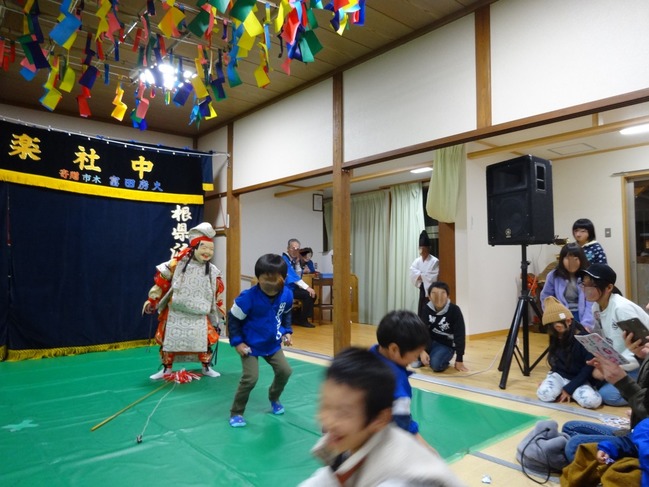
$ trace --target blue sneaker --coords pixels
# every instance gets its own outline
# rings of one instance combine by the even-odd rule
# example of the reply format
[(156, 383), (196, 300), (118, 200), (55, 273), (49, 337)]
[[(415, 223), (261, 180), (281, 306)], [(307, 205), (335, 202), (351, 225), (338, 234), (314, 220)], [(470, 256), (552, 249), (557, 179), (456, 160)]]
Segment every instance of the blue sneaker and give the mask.
[(245, 427), (247, 424), (243, 416), (239, 415), (235, 415), (230, 418), (229, 422), (230, 426), (235, 428), (240, 427)]
[(272, 413), (272, 414), (276, 415), (280, 415), (284, 414), (285, 410), (282, 404), (278, 402), (275, 402), (271, 401)]

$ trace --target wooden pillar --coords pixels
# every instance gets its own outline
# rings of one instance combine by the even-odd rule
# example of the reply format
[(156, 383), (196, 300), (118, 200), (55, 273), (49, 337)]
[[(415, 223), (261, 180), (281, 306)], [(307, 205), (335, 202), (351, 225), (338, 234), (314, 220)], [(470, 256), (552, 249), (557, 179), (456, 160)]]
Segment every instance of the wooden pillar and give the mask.
[(351, 344), (351, 300), (350, 296), (351, 282), (351, 266), (350, 221), (351, 203), (350, 190), (351, 172), (342, 168), (344, 156), (343, 117), (343, 75), (339, 73), (333, 77), (333, 199), (333, 265), (335, 282), (333, 292), (333, 298), (334, 354)]
[(481, 128), (491, 126), (492, 122), (491, 83), (491, 73), (490, 26), (490, 6), (486, 5), (476, 10), (475, 15), (476, 81), (477, 123), (477, 128)]
[(439, 252), (440, 268), (439, 279), (447, 283), (450, 289), (450, 296), (452, 301), (456, 301), (456, 280), (455, 257), (455, 223), (438, 222), (439, 236)]
[(241, 232), (240, 209), (240, 196), (233, 193), (233, 125), (231, 122), (228, 126), (227, 141), (229, 157), (227, 168), (227, 208), (226, 227), (227, 248), (226, 252), (227, 256), (226, 271), (226, 309), (230, 310), (235, 298), (240, 294), (241, 272)]

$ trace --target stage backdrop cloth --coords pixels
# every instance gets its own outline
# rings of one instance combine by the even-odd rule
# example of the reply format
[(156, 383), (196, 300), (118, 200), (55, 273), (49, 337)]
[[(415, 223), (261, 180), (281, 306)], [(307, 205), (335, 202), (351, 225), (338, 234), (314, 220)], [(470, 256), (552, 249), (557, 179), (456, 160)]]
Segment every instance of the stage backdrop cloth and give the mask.
[(155, 266), (170, 259), (174, 252), (187, 244), (187, 230), (203, 221), (203, 190), (211, 188), (211, 155), (161, 147), (155, 147), (87, 137), (0, 121), (0, 348), (0, 360), (16, 360), (82, 352), (140, 344), (155, 332), (155, 317), (141, 315), (142, 305), (153, 282)]

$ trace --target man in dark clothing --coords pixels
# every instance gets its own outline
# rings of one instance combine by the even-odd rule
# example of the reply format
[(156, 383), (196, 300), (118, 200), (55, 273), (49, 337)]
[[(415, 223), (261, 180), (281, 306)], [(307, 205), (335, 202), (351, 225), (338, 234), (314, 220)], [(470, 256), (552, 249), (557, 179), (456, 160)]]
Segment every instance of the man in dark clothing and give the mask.
[(294, 299), (301, 301), (302, 305), (294, 314), (294, 325), (310, 328), (314, 328), (313, 324), (308, 319), (313, 317), (314, 302), (316, 296), (315, 291), (304, 282), (301, 277), (302, 273), (300, 262), (300, 243), (297, 239), (293, 238), (288, 241), (287, 252), (282, 253), (282, 257), (288, 265), (288, 272), (285, 283), (292, 291)]

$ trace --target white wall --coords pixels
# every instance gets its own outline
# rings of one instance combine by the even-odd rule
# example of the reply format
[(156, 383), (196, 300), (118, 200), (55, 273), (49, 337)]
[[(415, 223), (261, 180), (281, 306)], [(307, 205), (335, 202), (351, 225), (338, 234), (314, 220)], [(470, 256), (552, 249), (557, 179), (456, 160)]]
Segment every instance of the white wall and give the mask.
[(539, 1), (501, 0), (491, 5), (491, 58), (493, 123), (497, 124), (646, 88), (649, 77), (649, 13), (649, 3), (645, 0), (547, 0)]
[(271, 188), (241, 195), (241, 270), (242, 274), (254, 276), (254, 266), (257, 259), (262, 255), (268, 253), (275, 253), (280, 254), (287, 250), (287, 243), (290, 238), (297, 238), (304, 247), (311, 247), (314, 252), (314, 262), (317, 262), (322, 250), (323, 233), (322, 212), (312, 211), (312, 193), (302, 193), (291, 196), (278, 198), (273, 195), (283, 188)]
[(254, 185), (295, 175), (295, 174), (332, 166), (333, 142), (332, 124), (333, 120), (332, 79), (320, 83), (238, 121), (234, 123), (233, 177), (234, 190)]
[(476, 90), (474, 16), (470, 15), (349, 70), (344, 73), (344, 160), (351, 160), (475, 129), (476, 125)]

